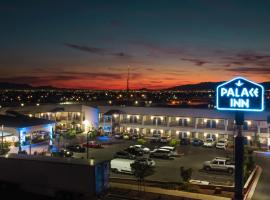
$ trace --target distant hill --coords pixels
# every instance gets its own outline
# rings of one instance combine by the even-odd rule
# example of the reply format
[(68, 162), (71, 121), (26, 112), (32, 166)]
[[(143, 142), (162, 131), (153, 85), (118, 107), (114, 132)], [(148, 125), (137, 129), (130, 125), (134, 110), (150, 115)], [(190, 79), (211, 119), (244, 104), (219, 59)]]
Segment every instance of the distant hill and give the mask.
[[(224, 82), (201, 82), (203, 83), (193, 84), (189, 84), (185, 85), (177, 86), (171, 88), (165, 89), (168, 90), (175, 90), (188, 91), (186, 90), (193, 91), (210, 90), (215, 90), (218, 85)], [(264, 86), (266, 90), (269, 90), (270, 88), (270, 82), (262, 82), (264, 83), (260, 83)]]
[(185, 85), (177, 86), (170, 88), (166, 89), (169, 90), (184, 90), (182, 91), (189, 90), (193, 91), (208, 90), (215, 90), (215, 88), (220, 84), (224, 82), (201, 82), (203, 83), (193, 84), (189, 84)]
[(0, 82), (0, 89), (29, 89), (33, 88), (31, 85), (25, 84), (7, 83), (8, 82)]
[(28, 84), (20, 84), (12, 83), (4, 82), (0, 82), (0, 89), (20, 89), (18, 90), (23, 89), (56, 89), (55, 87), (49, 86), (42, 86), (34, 87)]

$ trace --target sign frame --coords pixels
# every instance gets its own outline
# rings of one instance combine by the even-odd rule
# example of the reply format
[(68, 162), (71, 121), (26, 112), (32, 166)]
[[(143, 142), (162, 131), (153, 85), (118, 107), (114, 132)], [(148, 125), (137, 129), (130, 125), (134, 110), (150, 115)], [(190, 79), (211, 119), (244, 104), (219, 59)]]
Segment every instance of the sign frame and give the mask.
[[(235, 111), (252, 112), (260, 112), (264, 111), (265, 107), (264, 98), (265, 91), (263, 86), (259, 84), (249, 80), (243, 77), (242, 77), (239, 76), (232, 79), (217, 86), (216, 91), (216, 108), (217, 110), (226, 111)], [(232, 82), (236, 80), (238, 80), (237, 79), (246, 81), (257, 86), (261, 88), (261, 94), (260, 92), (261, 98), (261, 104), (260, 109), (244, 108), (223, 108), (219, 106), (219, 101), (220, 95), (219, 88)]]

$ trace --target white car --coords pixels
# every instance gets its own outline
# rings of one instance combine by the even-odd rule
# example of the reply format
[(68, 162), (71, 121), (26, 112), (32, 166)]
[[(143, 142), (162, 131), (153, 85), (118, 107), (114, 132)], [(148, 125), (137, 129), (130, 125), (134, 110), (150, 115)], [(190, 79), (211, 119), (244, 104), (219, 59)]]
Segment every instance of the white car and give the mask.
[(221, 139), (217, 142), (216, 147), (216, 148), (221, 149), (226, 149), (227, 145), (227, 140), (225, 139)]
[(150, 153), (150, 149), (142, 145), (136, 144), (138, 145), (130, 146), (130, 148), (134, 148), (132, 147), (137, 148), (141, 150), (145, 153)]
[(133, 173), (132, 169), (130, 165), (136, 161), (133, 160), (125, 159), (117, 158), (116, 158), (111, 160), (110, 165), (112, 172), (118, 173), (118, 172), (131, 174)]
[(209, 138), (205, 140), (203, 144), (204, 147), (214, 147), (216, 143), (212, 138)]
[(160, 140), (161, 143), (168, 143), (171, 139), (172, 138), (168, 137), (164, 136), (166, 137), (161, 137)]

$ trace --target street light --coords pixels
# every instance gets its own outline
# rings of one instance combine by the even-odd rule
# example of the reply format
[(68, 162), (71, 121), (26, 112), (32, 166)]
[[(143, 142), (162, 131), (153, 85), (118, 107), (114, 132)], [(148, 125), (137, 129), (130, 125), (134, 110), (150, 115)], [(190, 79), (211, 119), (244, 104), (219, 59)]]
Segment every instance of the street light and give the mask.
[(2, 133), (2, 146), (1, 146), (3, 151), (4, 148), (4, 144), (3, 142), (4, 134), (3, 133), (4, 127), (3, 123), (1, 127)]
[(89, 129), (88, 131), (89, 121), (88, 120), (84, 120), (83, 123), (85, 126), (86, 136), (86, 140), (87, 144), (86, 142), (87, 154), (87, 160), (89, 157), (88, 147), (89, 143), (89, 135), (88, 137)]

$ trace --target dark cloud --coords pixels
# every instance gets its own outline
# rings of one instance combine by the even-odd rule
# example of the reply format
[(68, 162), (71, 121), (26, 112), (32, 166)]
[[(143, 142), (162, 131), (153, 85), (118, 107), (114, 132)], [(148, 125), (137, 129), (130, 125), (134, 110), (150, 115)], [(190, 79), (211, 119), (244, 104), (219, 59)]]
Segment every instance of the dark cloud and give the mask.
[(73, 44), (69, 43), (64, 43), (64, 45), (70, 48), (71, 48), (82, 51), (98, 55), (102, 55), (113, 56), (121, 58), (129, 58), (133, 56), (127, 54), (123, 52), (116, 52), (118, 53), (111, 52), (105, 49), (94, 47), (82, 45)]
[(263, 67), (270, 67), (270, 54), (263, 54), (251, 52), (247, 51), (247, 52), (238, 53), (232, 56), (226, 57), (223, 58), (225, 62), (226, 65), (230, 66), (239, 65), (237, 66), (244, 65), (254, 66)]
[(133, 45), (135, 45), (143, 47), (149, 51), (150, 53), (147, 55), (155, 55), (157, 53), (172, 55), (179, 55), (184, 53), (185, 51), (185, 49), (177, 47), (165, 47), (158, 44), (147, 42), (131, 41), (133, 42), (129, 42)]
[(63, 44), (68, 47), (82, 51), (88, 52), (91, 53), (101, 55), (103, 55), (107, 52), (104, 49), (93, 47), (81, 45), (74, 44), (68, 43)]
[(212, 63), (210, 61), (206, 61), (201, 59), (189, 58), (181, 58), (181, 60), (191, 62), (198, 66), (201, 66), (205, 64)]
[(270, 67), (230, 67), (224, 70), (231, 72), (236, 72), (246, 74), (269, 74), (270, 77)]

